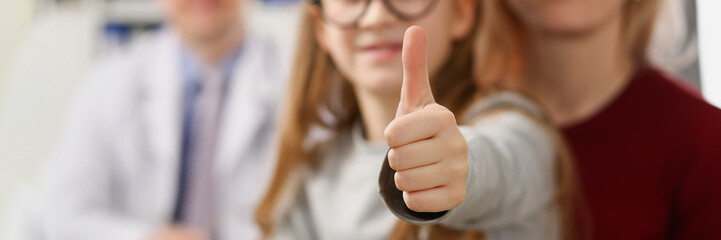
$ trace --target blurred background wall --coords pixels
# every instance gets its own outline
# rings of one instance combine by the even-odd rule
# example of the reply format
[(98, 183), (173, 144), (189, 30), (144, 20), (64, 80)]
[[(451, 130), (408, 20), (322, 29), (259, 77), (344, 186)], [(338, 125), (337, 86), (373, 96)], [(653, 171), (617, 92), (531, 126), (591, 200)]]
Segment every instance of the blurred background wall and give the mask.
[(700, 77), (703, 93), (707, 100), (721, 108), (721, 32), (720, 28), (721, 20), (721, 1), (715, 0), (697, 0), (696, 4), (698, 25), (699, 43)]
[[(0, 3), (0, 33), (2, 33), (0, 40), (0, 96), (6, 88), (6, 84), (7, 74), (9, 70), (11, 61), (17, 52), (14, 48), (25, 38), (27, 30), (31, 22), (34, 1), (16, 0), (8, 0)], [(0, 103), (2, 100), (0, 97)]]

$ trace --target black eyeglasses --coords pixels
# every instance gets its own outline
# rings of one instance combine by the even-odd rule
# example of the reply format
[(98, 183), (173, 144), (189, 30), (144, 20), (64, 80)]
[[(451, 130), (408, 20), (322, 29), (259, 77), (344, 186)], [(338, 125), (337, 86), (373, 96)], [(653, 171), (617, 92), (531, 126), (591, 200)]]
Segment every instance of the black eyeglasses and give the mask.
[[(363, 16), (367, 10), (372, 0), (309, 0), (314, 4), (318, 6), (324, 20), (344, 28), (352, 28), (357, 27), (358, 22)], [(404, 20), (414, 20), (423, 17), (432, 11), (439, 0), (381, 0), (387, 9), (398, 18)]]

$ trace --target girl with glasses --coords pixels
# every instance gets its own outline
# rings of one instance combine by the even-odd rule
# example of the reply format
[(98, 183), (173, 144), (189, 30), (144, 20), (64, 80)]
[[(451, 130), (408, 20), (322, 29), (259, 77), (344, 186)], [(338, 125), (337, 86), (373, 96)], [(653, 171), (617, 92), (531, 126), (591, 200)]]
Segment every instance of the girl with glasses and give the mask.
[(568, 159), (553, 130), (545, 124), (542, 111), (533, 101), (514, 92), (476, 88), (473, 76), (473, 46), (477, 23), (478, 0), (315, 0), (307, 5), (280, 138), (277, 167), (271, 184), (255, 216), (266, 239), (416, 239), (421, 238), (562, 239), (564, 213), (558, 208), (572, 196), (572, 186), (558, 186), (572, 176)]

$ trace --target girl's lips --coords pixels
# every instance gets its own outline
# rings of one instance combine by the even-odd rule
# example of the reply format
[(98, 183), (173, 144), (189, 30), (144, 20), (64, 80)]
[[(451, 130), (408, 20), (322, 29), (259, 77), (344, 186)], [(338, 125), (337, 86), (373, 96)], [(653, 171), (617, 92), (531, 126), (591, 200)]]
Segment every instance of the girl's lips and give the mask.
[(386, 42), (384, 43), (380, 43), (374, 44), (364, 47), (360, 49), (361, 54), (370, 58), (375, 61), (382, 61), (394, 58), (402, 52), (402, 43), (396, 42)]

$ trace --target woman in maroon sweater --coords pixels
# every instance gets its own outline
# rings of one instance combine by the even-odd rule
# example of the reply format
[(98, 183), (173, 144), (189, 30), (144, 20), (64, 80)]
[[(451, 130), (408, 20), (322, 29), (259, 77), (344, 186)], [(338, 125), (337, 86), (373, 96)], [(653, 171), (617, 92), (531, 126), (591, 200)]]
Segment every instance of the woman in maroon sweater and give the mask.
[(482, 29), (477, 47), (479, 84), (516, 89), (527, 92), (544, 104), (551, 120), (563, 131), (578, 168), (578, 181), (584, 201), (592, 239), (721, 239), (721, 111), (705, 102), (699, 95), (651, 64), (647, 57), (647, 48), (660, 0), (483, 0)]

